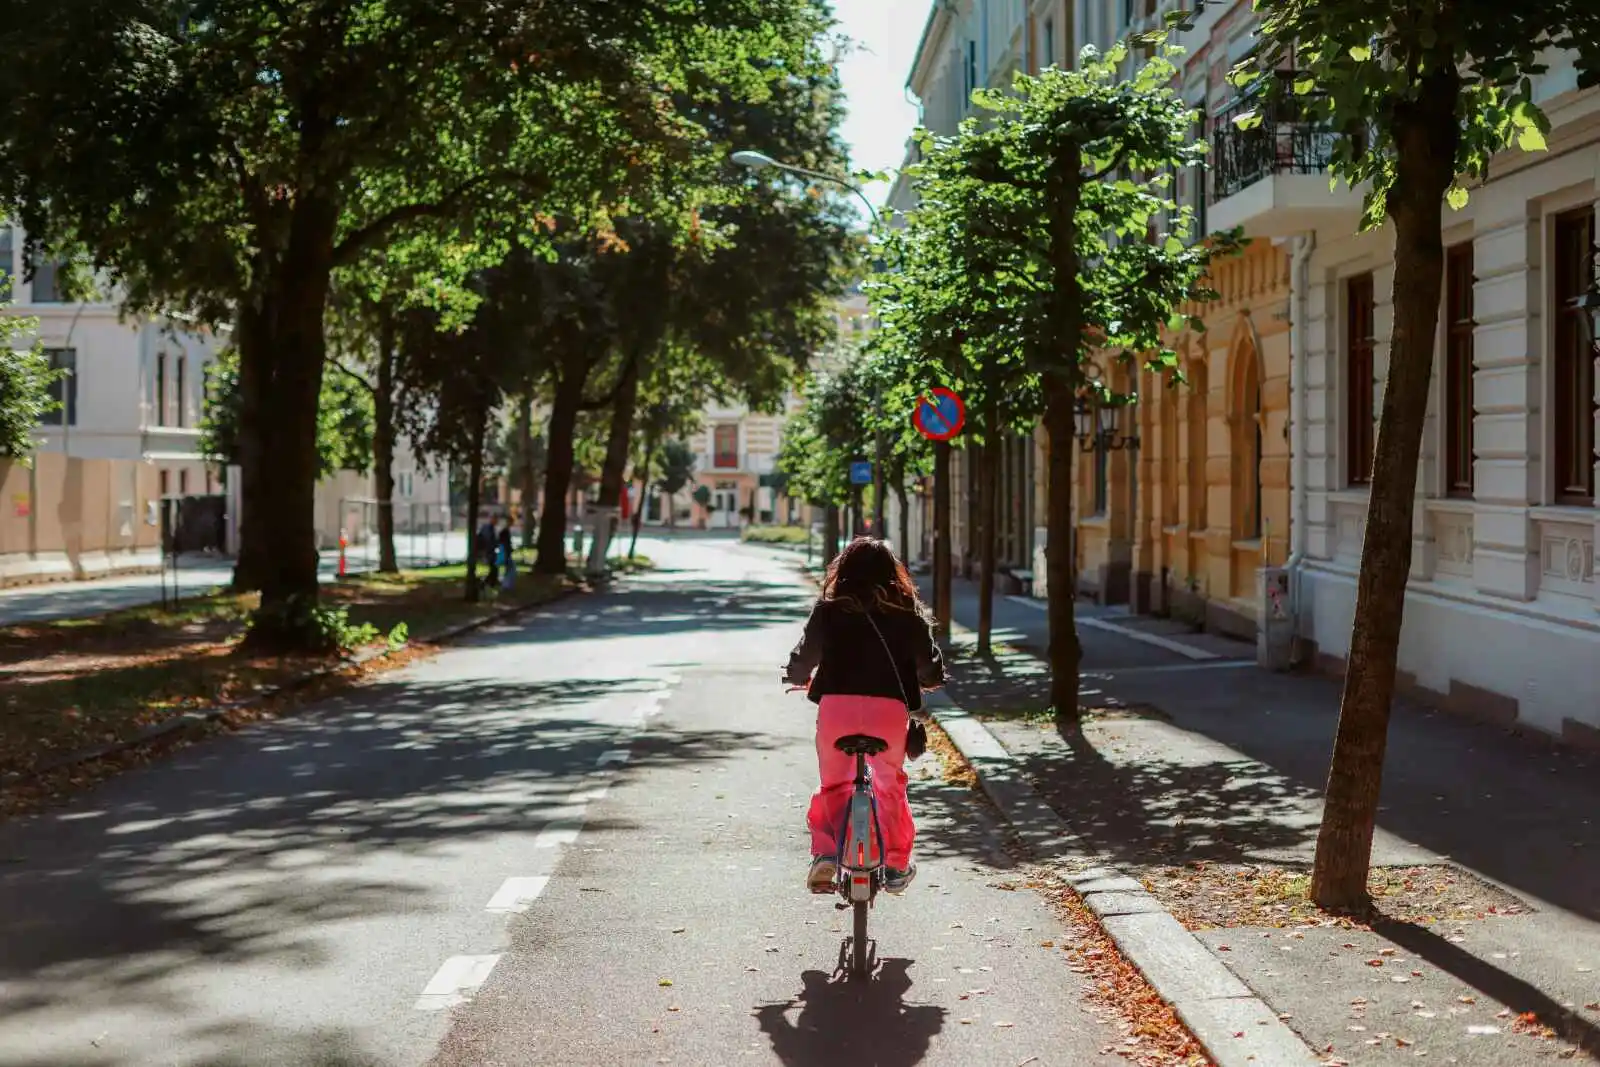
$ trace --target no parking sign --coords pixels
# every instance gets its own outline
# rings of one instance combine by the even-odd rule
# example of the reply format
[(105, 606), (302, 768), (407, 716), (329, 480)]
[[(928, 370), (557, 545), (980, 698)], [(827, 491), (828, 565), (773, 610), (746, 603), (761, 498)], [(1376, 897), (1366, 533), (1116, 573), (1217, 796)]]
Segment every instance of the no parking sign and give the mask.
[(946, 387), (936, 387), (920, 398), (913, 414), (913, 423), (916, 429), (926, 437), (936, 441), (948, 441), (959, 433), (964, 425), (964, 404), (956, 393)]

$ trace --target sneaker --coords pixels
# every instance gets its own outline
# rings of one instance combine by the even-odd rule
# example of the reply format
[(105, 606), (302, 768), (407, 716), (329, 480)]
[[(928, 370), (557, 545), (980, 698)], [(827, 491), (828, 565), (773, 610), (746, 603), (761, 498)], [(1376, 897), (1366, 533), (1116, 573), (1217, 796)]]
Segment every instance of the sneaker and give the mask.
[(811, 893), (821, 895), (830, 894), (834, 891), (837, 877), (837, 864), (835, 858), (828, 856), (818, 856), (813, 859), (806, 879), (807, 887)]
[(903, 870), (885, 867), (883, 878), (883, 890), (893, 895), (900, 895), (906, 890), (915, 878), (917, 871), (916, 865), (913, 863)]

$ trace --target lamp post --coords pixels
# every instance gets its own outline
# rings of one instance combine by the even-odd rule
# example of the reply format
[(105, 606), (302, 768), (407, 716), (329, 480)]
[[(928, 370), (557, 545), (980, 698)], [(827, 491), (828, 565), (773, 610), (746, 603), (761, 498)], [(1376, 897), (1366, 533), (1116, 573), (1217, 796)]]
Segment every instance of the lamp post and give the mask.
[(832, 175), (780, 162), (761, 152), (752, 150), (742, 150), (732, 153), (730, 159), (736, 164), (752, 170), (775, 169), (835, 185), (851, 192), (861, 199), (874, 223), (882, 223), (879, 213), (860, 187), (842, 178)]
[[(881, 217), (863, 190), (857, 185), (840, 177), (778, 161), (762, 152), (751, 150), (739, 150), (730, 155), (731, 162), (754, 171), (758, 171), (771, 168), (831, 184), (847, 190), (856, 195), (866, 208), (875, 226), (881, 225)], [(882, 429), (875, 433), (874, 492), (874, 523), (873, 534), (880, 539), (886, 539), (885, 522), (887, 516), (885, 471), (886, 449)], [(881, 416), (881, 386), (874, 394), (875, 411)], [(907, 547), (902, 545), (899, 550), (904, 553)]]

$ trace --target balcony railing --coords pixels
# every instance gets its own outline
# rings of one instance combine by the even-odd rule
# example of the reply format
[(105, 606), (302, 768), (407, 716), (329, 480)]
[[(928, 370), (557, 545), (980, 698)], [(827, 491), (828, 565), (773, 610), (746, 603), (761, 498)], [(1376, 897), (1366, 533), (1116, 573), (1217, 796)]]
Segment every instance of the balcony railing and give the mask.
[[(1276, 174), (1315, 174), (1323, 172), (1331, 161), (1338, 134), (1320, 125), (1293, 117), (1288, 106), (1275, 107), (1243, 99), (1226, 109), (1213, 120), (1212, 151), (1209, 162), (1212, 180), (1211, 203), (1216, 203)], [(1262, 108), (1259, 124), (1242, 130), (1235, 121), (1239, 116), (1258, 107)]]

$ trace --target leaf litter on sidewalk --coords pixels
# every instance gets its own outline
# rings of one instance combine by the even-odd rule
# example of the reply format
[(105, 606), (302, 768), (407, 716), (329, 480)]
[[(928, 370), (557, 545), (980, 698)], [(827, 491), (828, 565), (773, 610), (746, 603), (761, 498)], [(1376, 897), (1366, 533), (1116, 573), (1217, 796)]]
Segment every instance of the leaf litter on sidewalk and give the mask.
[[(1039, 948), (1060, 952), (1068, 967), (1086, 980), (1089, 988), (1086, 1009), (1113, 1019), (1123, 1035), (1120, 1042), (1101, 1048), (1102, 1055), (1115, 1056), (1137, 1067), (1211, 1067), (1211, 1060), (1172, 1009), (1119, 950), (1068, 883), (1041, 869), (1029, 873), (1020, 881), (1013, 878), (990, 883), (992, 888), (1011, 892), (1025, 887), (1041, 894), (1067, 929), (1067, 936), (1039, 940)], [(978, 775), (942, 729), (930, 724), (928, 752), (938, 757), (945, 782), (972, 790), (981, 802), (993, 809), (980, 789)], [(1005, 848), (1020, 864), (1028, 860), (1019, 842), (1008, 838)]]

